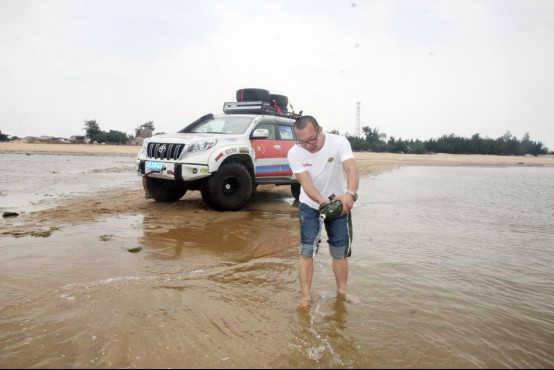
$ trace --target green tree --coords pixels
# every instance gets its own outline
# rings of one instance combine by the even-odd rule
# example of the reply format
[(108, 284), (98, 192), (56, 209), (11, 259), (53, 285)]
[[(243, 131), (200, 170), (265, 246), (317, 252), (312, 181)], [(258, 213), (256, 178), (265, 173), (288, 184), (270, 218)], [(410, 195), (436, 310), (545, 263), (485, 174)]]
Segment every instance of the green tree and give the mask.
[(368, 126), (364, 126), (362, 129), (364, 136), (365, 134), (365, 139), (368, 144), (368, 149), (372, 151), (379, 152), (384, 152), (388, 151), (388, 147), (387, 143), (380, 138), (387, 136), (384, 134), (379, 133), (379, 128), (373, 128), (373, 129)]
[(426, 150), (423, 142), (419, 140), (413, 141), (415, 140), (411, 140), (407, 142), (406, 143), (406, 153), (413, 154), (426, 154)]
[(380, 141), (380, 137), (379, 130), (378, 128), (374, 128), (372, 129), (368, 126), (363, 126), (362, 130), (365, 136), (365, 140), (370, 144)]
[(108, 133), (103, 131), (100, 131), (90, 138), (92, 142), (103, 143), (107, 143), (108, 138), (107, 140)]
[(126, 144), (129, 140), (130, 139), (128, 135), (122, 132), (118, 131), (111, 130), (107, 133), (106, 137), (107, 143), (114, 144)]
[(389, 152), (398, 153), (405, 153), (409, 150), (407, 145), (401, 138), (397, 140), (392, 136), (391, 136), (387, 144), (388, 144), (388, 150)]
[(367, 141), (361, 138), (353, 136), (347, 136), (347, 140), (351, 143), (350, 144), (353, 151), (365, 151), (369, 150), (369, 145)]
[(9, 140), (9, 139), (7, 135), (2, 133), (1, 129), (0, 131), (0, 142), (10, 141)]
[(92, 141), (99, 141), (93, 138), (98, 135), (101, 131), (99, 125), (96, 120), (85, 120), (84, 123), (85, 123), (84, 128), (86, 132), (86, 137), (90, 139)]

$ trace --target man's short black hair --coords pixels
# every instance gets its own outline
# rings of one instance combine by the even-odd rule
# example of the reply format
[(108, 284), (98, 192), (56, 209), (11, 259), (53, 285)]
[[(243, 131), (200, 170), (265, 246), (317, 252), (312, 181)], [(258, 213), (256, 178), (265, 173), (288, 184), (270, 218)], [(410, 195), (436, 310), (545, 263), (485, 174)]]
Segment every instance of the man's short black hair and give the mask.
[(301, 130), (305, 128), (308, 123), (311, 123), (316, 131), (320, 130), (319, 129), (319, 125), (317, 121), (314, 117), (309, 115), (305, 115), (295, 121), (294, 127), (297, 129)]

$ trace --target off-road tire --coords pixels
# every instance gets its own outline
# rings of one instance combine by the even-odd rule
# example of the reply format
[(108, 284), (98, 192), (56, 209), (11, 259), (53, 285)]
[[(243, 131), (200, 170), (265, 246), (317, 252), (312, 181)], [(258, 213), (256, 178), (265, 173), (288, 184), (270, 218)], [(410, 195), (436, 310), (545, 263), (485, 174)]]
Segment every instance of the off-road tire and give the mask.
[(287, 112), (288, 110), (288, 97), (283, 95), (275, 94), (270, 94), (270, 98), (273, 103), (274, 100), (277, 105), (278, 105), (282, 112)]
[(253, 191), (253, 183), (251, 175), (245, 166), (239, 163), (234, 162), (223, 165), (204, 182), (201, 188), (201, 194), (204, 201), (209, 207), (219, 211), (235, 211), (240, 209), (247, 203), (251, 196)]
[(251, 101), (261, 101), (270, 102), (270, 95), (269, 91), (264, 89), (250, 88), (241, 89), (237, 90), (236, 95), (236, 102)]
[(149, 177), (143, 177), (143, 185), (148, 194), (157, 202), (173, 202), (178, 200), (184, 196), (187, 190), (186, 186), (182, 184), (175, 181)]

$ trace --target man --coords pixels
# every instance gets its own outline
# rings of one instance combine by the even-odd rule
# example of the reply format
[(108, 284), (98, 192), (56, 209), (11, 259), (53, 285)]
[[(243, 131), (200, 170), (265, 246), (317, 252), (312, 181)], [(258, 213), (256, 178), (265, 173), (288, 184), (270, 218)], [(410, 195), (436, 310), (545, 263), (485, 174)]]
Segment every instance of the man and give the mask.
[[(350, 144), (344, 137), (331, 134), (325, 134), (314, 117), (310, 116), (303, 116), (296, 121), (294, 125), (297, 143), (288, 153), (288, 160), (291, 168), (301, 185), (299, 212), (301, 233), (299, 266), (298, 270), (302, 297), (299, 303), (299, 308), (308, 308), (311, 299), (310, 294), (313, 272), (313, 245), (319, 230), (319, 208), (322, 204), (330, 202), (328, 198), (334, 194), (333, 200), (342, 202), (343, 210), (341, 216), (329, 223), (325, 222), (330, 253), (333, 258), (333, 270), (335, 275), (337, 287), (337, 295), (353, 303), (358, 303), (354, 297), (346, 294), (346, 289), (348, 273), (347, 246), (349, 237), (348, 226), (349, 213), (357, 199), (357, 191), (359, 184), (359, 177), (355, 161)], [(343, 170), (346, 174), (347, 185), (345, 193)]]

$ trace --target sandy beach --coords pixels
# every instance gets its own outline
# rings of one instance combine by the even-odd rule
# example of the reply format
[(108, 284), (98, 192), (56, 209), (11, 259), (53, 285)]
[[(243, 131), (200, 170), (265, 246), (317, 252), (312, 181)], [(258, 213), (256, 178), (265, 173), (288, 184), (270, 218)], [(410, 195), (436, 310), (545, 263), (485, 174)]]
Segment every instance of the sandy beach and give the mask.
[[(24, 214), (17, 221), (17, 232), (30, 228), (59, 226), (65, 224), (75, 224), (95, 220), (104, 216), (123, 214), (140, 214), (144, 207), (149, 207), (154, 202), (144, 198), (140, 180), (137, 176), (136, 187), (116, 192), (112, 191), (104, 193), (100, 196), (95, 195), (64, 200), (58, 207), (41, 211)], [(520, 156), (457, 155), (443, 154), (421, 155), (404, 154), (355, 152), (359, 172), (362, 177), (404, 166), (554, 166), (554, 156)], [(117, 155), (134, 157), (141, 148), (136, 146), (97, 145), (77, 144), (49, 144), (6, 142), (0, 144), (0, 153), (52, 154), (93, 155)], [(221, 213), (213, 211), (205, 206), (198, 191), (189, 191), (185, 196), (189, 203), (193, 205), (194, 211), (191, 215), (191, 221), (201, 222), (207, 217), (212, 217), (214, 213), (219, 217), (232, 217), (233, 213)], [(275, 199), (290, 196), (290, 190), (288, 186), (265, 185), (258, 187), (258, 194), (267, 199)], [(13, 226), (3, 232), (14, 232)], [(272, 207), (272, 203), (268, 201), (267, 206)], [(151, 225), (155, 227), (160, 225)]]
[[(554, 156), (511, 156), (475, 155), (428, 154), (424, 155), (407, 154), (358, 152), (355, 154), (361, 175), (369, 175), (381, 171), (403, 166), (512, 166), (554, 166)], [(136, 156), (141, 147), (135, 146), (72, 144), (46, 144), (36, 143), (2, 142), (0, 146), (0, 153), (39, 153), (97, 155), (113, 155)]]
[(206, 207), (198, 191), (188, 191), (180, 202), (160, 203), (145, 198), (140, 176), (135, 175), (135, 157), (140, 147), (93, 145), (0, 143), (0, 152), (8, 163), (0, 192), (0, 201), (5, 209), (24, 193), (18, 216), (0, 219), (0, 363), (10, 368), (150, 368), (173, 367), (210, 368), (309, 368), (454, 367), (458, 368), (551, 367), (552, 307), (546, 297), (552, 278), (549, 260), (552, 242), (551, 191), (554, 157), (515, 157), (452, 155), (413, 155), (382, 153), (355, 153), (361, 176), (360, 197), (354, 210), (355, 242), (348, 289), (363, 302), (354, 306), (335, 298), (333, 271), (327, 249), (323, 246), (314, 275), (313, 305), (309, 312), (297, 312), (298, 207), (288, 186), (260, 186), (247, 205), (238, 212), (218, 212)]
[(142, 147), (136, 146), (112, 145), (69, 144), (58, 144), (36, 143), (12, 142), (0, 142), (0, 153), (48, 153), (63, 154), (65, 153), (91, 155), (136, 155), (141, 148)]
[[(355, 155), (358, 163), (358, 167), (361, 175), (367, 175), (377, 172), (402, 166), (412, 165), (421, 166), (516, 166), (520, 165), (535, 166), (554, 166), (554, 156), (511, 156), (477, 155), (427, 154), (423, 155), (407, 154), (356, 152)], [(52, 144), (9, 142), (0, 142), (0, 153), (39, 153), (97, 155), (113, 155), (136, 156), (141, 147), (135, 146), (72, 144)]]

